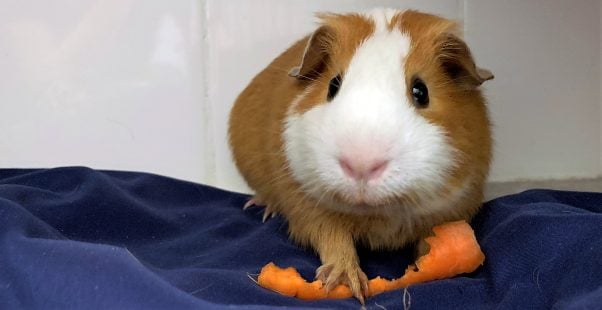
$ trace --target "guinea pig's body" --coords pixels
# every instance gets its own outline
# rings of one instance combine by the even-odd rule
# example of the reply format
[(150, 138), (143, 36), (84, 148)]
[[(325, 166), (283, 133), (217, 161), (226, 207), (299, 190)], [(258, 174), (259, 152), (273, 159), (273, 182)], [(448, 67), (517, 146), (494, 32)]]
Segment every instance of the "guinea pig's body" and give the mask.
[(491, 155), (491, 139), (486, 106), (478, 87), (484, 81), (493, 77), (488, 72), (477, 68), (466, 45), (457, 37), (455, 24), (442, 18), (413, 11), (375, 10), (367, 14), (321, 15), (321, 27), (312, 35), (300, 40), (278, 57), (254, 79), (239, 96), (231, 112), (229, 135), (235, 162), (243, 176), (256, 193), (253, 202), (266, 206), (265, 214), (279, 213), (288, 220), (291, 237), (301, 244), (315, 249), (323, 263), (316, 274), (330, 288), (339, 283), (348, 284), (361, 301), (366, 291), (367, 278), (359, 267), (355, 244), (361, 243), (373, 249), (395, 249), (417, 242), (429, 234), (433, 226), (452, 220), (469, 219), (480, 207)]

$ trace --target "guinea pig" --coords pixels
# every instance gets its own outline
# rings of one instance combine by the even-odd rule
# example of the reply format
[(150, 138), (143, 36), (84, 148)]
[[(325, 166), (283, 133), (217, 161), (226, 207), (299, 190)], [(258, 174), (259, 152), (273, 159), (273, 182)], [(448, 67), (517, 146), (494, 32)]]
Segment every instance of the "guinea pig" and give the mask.
[(229, 140), (236, 166), (256, 195), (246, 204), (265, 205), (264, 218), (278, 213), (287, 220), (291, 239), (316, 251), (323, 263), (315, 272), (329, 290), (339, 284), (347, 284), (362, 303), (367, 292), (367, 277), (361, 270), (356, 248), (359, 243), (373, 250), (399, 248), (415, 244), (421, 253), (428, 249), (420, 240), (429, 235), (432, 227), (450, 221), (470, 219), (482, 205), (483, 187), (490, 167), (492, 143), (487, 107), (479, 86), (494, 76), (488, 71), (477, 67), (466, 44), (461, 38), (455, 22), (433, 15), (410, 10), (376, 9), (368, 13), (348, 14), (318, 14), (320, 24), (316, 31), (292, 45), (256, 76), (238, 97), (231, 111), (229, 125)]

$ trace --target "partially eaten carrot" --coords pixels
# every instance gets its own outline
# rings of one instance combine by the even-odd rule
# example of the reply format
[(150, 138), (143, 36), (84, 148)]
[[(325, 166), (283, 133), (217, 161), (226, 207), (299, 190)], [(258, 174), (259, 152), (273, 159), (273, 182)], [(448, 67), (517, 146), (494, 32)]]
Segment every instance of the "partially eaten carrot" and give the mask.
[[(459, 274), (471, 272), (483, 264), (485, 257), (478, 244), (471, 227), (464, 221), (457, 221), (440, 225), (433, 228), (434, 236), (425, 238), (430, 247), (429, 253), (420, 257), (415, 264), (408, 267), (401, 278), (389, 280), (378, 277), (370, 280), (368, 296), (372, 296), (385, 292), (406, 287), (410, 285), (440, 279), (449, 278)], [(291, 267), (283, 269), (271, 262), (263, 267), (258, 277), (258, 284), (263, 287), (287, 296), (308, 300), (348, 298), (352, 296), (351, 290), (346, 286), (340, 285), (327, 292), (320, 280), (309, 283), (302, 278), (295, 268)]]

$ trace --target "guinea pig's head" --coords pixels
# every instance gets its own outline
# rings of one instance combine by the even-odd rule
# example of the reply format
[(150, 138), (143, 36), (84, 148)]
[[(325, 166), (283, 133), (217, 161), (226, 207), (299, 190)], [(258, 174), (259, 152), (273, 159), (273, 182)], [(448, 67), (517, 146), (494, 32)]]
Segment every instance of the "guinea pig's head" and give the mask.
[(491, 141), (486, 107), (478, 87), (493, 76), (486, 70), (477, 68), (467, 46), (457, 35), (457, 25), (451, 21), (432, 15), (411, 11), (379, 10), (364, 14), (320, 14), (321, 25), (309, 39), (299, 66), (292, 69), (290, 75), (303, 90), (293, 101), (287, 114), (284, 135), (285, 152), (291, 173), (305, 192), (323, 205), (343, 212), (358, 213), (375, 213), (400, 206), (423, 205), (435, 197), (459, 196), (469, 188), (483, 183), (489, 168)]

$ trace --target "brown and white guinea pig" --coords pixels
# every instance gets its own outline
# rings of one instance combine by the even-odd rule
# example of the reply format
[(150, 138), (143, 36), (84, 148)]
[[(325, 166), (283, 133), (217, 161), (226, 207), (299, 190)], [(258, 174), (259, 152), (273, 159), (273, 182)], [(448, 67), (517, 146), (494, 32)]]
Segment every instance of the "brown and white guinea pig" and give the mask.
[(254, 78), (237, 99), (230, 115), (229, 138), (236, 165), (256, 195), (250, 203), (266, 206), (265, 215), (281, 214), (287, 219), (292, 240), (316, 250), (323, 264), (315, 274), (330, 288), (340, 283), (348, 284), (361, 302), (367, 291), (367, 278), (360, 268), (355, 246), (361, 243), (372, 249), (393, 249), (416, 243), (429, 234), (433, 226), (449, 221), (472, 218), (482, 203), (483, 187), (489, 168), (491, 153), (490, 127), (485, 101), (479, 89), (481, 83), (493, 77), (490, 72), (476, 67), (468, 47), (459, 37), (457, 24), (444, 18), (409, 10), (377, 9), (365, 14), (320, 14), (320, 28), (290, 47)]

